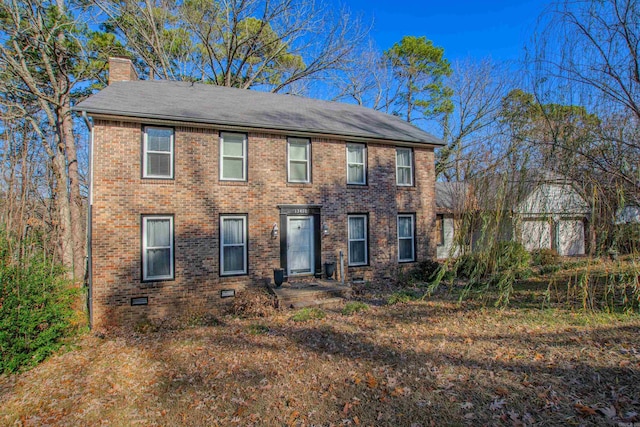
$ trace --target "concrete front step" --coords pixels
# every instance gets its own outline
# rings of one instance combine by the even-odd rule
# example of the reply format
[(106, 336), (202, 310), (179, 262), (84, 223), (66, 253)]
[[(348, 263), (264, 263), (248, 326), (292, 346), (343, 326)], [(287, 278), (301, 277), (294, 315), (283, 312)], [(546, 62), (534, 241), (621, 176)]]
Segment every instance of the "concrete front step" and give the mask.
[(283, 308), (300, 308), (305, 307), (335, 305), (343, 301), (350, 296), (351, 291), (351, 287), (347, 285), (342, 285), (334, 281), (320, 281), (311, 283), (288, 283), (279, 288), (272, 288), (278, 300), (278, 307)]

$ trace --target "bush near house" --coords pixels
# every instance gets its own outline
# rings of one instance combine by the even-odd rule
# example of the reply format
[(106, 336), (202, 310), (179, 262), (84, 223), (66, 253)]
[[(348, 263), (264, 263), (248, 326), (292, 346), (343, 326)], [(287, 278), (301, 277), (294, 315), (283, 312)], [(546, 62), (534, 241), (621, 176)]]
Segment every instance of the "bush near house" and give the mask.
[(538, 266), (557, 265), (560, 261), (560, 257), (556, 251), (552, 249), (539, 249), (531, 253), (531, 261), (532, 265)]
[(39, 242), (30, 242), (29, 252), (18, 257), (15, 252), (24, 252), (24, 247), (20, 250), (15, 250), (16, 243), (4, 232), (0, 230), (0, 373), (12, 372), (35, 365), (61, 347), (64, 339), (75, 331), (79, 322), (74, 322), (77, 313), (72, 309), (80, 290), (72, 288), (68, 282), (64, 280), (61, 266), (53, 264), (44, 257), (41, 250), (33, 250)]

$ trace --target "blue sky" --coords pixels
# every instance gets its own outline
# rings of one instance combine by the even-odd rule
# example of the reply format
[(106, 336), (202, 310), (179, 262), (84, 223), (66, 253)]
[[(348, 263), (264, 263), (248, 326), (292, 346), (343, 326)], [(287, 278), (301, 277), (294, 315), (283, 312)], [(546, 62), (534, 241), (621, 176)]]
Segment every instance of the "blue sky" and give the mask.
[(535, 29), (537, 19), (549, 2), (539, 0), (437, 0), (348, 0), (346, 4), (352, 13), (363, 16), (365, 22), (373, 22), (372, 36), (381, 50), (385, 50), (405, 35), (424, 36), (445, 49), (445, 56), (451, 61), (458, 59), (491, 57), (495, 60), (519, 60), (523, 55), (523, 47), (530, 39)]

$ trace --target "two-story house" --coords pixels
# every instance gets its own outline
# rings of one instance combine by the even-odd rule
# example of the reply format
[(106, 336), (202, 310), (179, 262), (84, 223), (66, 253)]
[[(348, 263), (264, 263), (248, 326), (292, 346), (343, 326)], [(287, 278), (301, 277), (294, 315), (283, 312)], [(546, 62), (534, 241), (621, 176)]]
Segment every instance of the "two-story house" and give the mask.
[(263, 286), (273, 280), (273, 268), (283, 268), (289, 280), (310, 280), (321, 275), (323, 263), (338, 260), (340, 251), (344, 254), (346, 275), (374, 281), (386, 276), (391, 269), (435, 256), (434, 231), (434, 150), (442, 141), (394, 116), (354, 105), (195, 83), (168, 81), (140, 81), (129, 59), (113, 58), (110, 62), (110, 85), (76, 106), (91, 127), (89, 216), (90, 300), (93, 325), (99, 327), (173, 315), (197, 306), (210, 311), (222, 306), (223, 297), (251, 286)]

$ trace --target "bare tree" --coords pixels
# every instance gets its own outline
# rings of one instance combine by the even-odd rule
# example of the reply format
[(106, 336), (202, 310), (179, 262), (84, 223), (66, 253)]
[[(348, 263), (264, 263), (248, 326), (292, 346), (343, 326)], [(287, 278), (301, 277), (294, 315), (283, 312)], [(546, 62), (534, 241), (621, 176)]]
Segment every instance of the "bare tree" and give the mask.
[(455, 62), (452, 66), (452, 74), (446, 83), (452, 90), (452, 98), (453, 110), (442, 118), (441, 123), (443, 138), (447, 145), (438, 151), (436, 173), (448, 181), (461, 181), (473, 177), (474, 174), (491, 166), (500, 151), (501, 131), (499, 120), (503, 98), (515, 84), (514, 79), (507, 79), (506, 66), (487, 59), (477, 62), (469, 59)]
[(103, 38), (91, 38), (92, 34), (76, 21), (79, 17), (77, 13), (67, 10), (67, 4), (62, 0), (54, 2), (44, 0), (34, 1), (12, 1), (0, 3), (0, 94), (0, 109), (11, 116), (3, 116), (4, 127), (7, 119), (21, 122), (19, 127), (24, 133), (22, 140), (25, 144), (27, 139), (38, 141), (47, 158), (46, 165), (51, 171), (54, 180), (50, 197), (56, 208), (55, 222), (60, 234), (61, 259), (74, 279), (81, 280), (84, 275), (85, 240), (83, 214), (83, 201), (80, 188), (81, 180), (71, 107), (77, 96), (82, 95), (82, 85), (104, 70), (105, 61), (98, 62), (88, 56), (90, 52), (84, 48), (88, 45), (98, 46), (108, 41)]
[[(592, 170), (597, 170), (600, 175), (598, 182), (615, 182), (623, 187), (607, 190), (613, 194), (622, 191), (626, 198), (640, 199), (640, 169), (637, 164), (640, 153), (640, 141), (637, 137), (637, 130), (640, 126), (640, 59), (637, 52), (640, 47), (640, 2), (636, 0), (571, 1), (564, 0), (556, 3), (542, 16), (540, 35), (534, 41), (533, 57), (535, 94), (540, 104), (561, 103), (568, 105), (582, 105), (598, 116), (600, 123), (597, 134), (590, 142), (579, 147), (559, 145), (559, 149), (578, 153), (589, 165)], [(610, 179), (603, 179), (602, 175), (609, 175)]]
[(113, 30), (148, 69), (152, 78), (197, 80), (220, 85), (244, 88), (260, 88), (280, 93), (300, 81), (319, 77), (329, 71), (340, 68), (350, 53), (363, 41), (367, 31), (345, 10), (337, 11), (315, 0), (273, 0), (269, 1), (247, 0), (191, 0), (178, 3), (172, 0), (149, 1), (113, 0), (94, 0), (94, 2), (109, 18), (107, 27)]
[(389, 113), (396, 102), (399, 95), (399, 89), (398, 82), (394, 79), (389, 59), (378, 50), (373, 41), (369, 41), (366, 45), (353, 51), (346, 60), (343, 68), (334, 72), (329, 80), (329, 84), (337, 93), (332, 96), (332, 100), (342, 100)]

